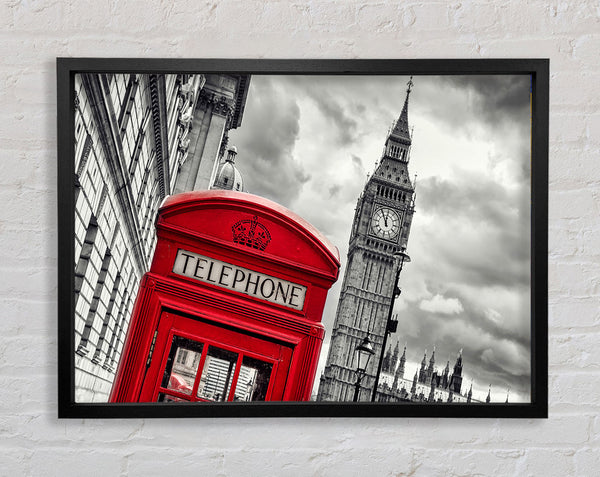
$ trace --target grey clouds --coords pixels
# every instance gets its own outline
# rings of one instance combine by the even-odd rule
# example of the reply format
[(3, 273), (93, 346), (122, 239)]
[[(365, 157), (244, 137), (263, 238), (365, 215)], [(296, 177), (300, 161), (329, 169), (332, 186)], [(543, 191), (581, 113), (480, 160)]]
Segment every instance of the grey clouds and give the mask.
[[(414, 131), (409, 171), (417, 176), (416, 209), (407, 250), (413, 260), (403, 270), (400, 283), (403, 292), (395, 310), (399, 318), (398, 332), (391, 339), (391, 344), (407, 342), (407, 358), (412, 366), (421, 361), (425, 349), (436, 347), (436, 367), (443, 368), (449, 359), (452, 367), (458, 351), (463, 348), (465, 388), (473, 381), (475, 397), (483, 399), (491, 383), (493, 400), (504, 401), (508, 387), (512, 401), (530, 399), (529, 223), (530, 219), (529, 160), (530, 149), (529, 76), (415, 76), (409, 103), (409, 122)], [(327, 331), (326, 346), (332, 327), (343, 273), (354, 208), (367, 179), (381, 154), (388, 129), (402, 110), (408, 77), (378, 76), (253, 76), (242, 126), (231, 134), (230, 143), (238, 146), (238, 164), (250, 192), (269, 198), (293, 210), (319, 228), (340, 250), (343, 263), (339, 281), (330, 292), (323, 320)], [(411, 377), (415, 370), (407, 365), (407, 376)]]

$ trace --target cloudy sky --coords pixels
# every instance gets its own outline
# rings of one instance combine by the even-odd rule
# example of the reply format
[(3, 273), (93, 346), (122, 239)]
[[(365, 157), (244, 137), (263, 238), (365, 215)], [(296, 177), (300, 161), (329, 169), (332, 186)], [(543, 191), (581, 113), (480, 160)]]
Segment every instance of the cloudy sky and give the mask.
[[(391, 344), (407, 345), (407, 377), (411, 378), (426, 349), (428, 358), (435, 345), (437, 366), (441, 371), (449, 359), (452, 368), (458, 351), (463, 348), (463, 389), (473, 381), (474, 398), (484, 399), (491, 383), (492, 400), (504, 402), (510, 387), (510, 402), (530, 401), (530, 302), (529, 298), (530, 142), (529, 76), (415, 76), (409, 103), (409, 125), (414, 128), (409, 172), (417, 176), (416, 209), (407, 249), (412, 261), (404, 267), (400, 280), (402, 294), (395, 307), (399, 321), (398, 332), (390, 337)], [(349, 237), (356, 201), (381, 154), (389, 127), (400, 114), (405, 97), (408, 77), (388, 76), (252, 76), (242, 126), (230, 134), (230, 144), (238, 147), (237, 163), (249, 192), (272, 199), (299, 214), (321, 230), (340, 250), (342, 265), (339, 281), (330, 291), (323, 319), (327, 331), (318, 376), (326, 357), (345, 265)]]

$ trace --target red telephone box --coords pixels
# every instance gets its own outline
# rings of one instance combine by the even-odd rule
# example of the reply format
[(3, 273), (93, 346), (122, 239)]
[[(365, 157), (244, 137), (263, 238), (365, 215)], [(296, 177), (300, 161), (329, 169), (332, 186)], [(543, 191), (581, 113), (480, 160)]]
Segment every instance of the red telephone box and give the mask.
[(307, 401), (310, 397), (324, 334), (321, 318), (328, 290), (337, 279), (340, 265), (338, 250), (310, 224), (283, 207), (263, 198), (244, 193), (225, 191), (198, 191), (168, 197), (160, 208), (157, 221), (157, 245), (150, 271), (143, 276), (111, 395), (111, 402), (202, 401)]

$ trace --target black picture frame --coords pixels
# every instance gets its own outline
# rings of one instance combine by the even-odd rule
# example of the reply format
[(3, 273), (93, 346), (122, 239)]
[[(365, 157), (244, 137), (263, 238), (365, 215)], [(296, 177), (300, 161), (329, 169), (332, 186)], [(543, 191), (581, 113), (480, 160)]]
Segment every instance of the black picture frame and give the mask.
[[(547, 266), (548, 244), (548, 135), (549, 113), (549, 59), (425, 59), (393, 60), (265, 60), (243, 59), (160, 59), (120, 58), (57, 58), (58, 208), (58, 418), (135, 418), (228, 417), (412, 417), (493, 418), (548, 418), (548, 291)], [(204, 73), (336, 75), (459, 75), (526, 74), (531, 76), (532, 117), (531, 158), (531, 403), (448, 405), (368, 403), (283, 402), (228, 404), (214, 403), (198, 405), (114, 404), (76, 403), (74, 397), (74, 243), (74, 119), (75, 97), (74, 80), (76, 73)]]

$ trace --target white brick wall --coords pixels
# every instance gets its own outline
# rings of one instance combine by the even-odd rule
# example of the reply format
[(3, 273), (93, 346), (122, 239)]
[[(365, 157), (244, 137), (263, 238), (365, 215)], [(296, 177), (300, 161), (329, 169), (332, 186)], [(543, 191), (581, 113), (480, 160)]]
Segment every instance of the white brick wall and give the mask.
[[(0, 6), (0, 201), (0, 300), (2, 304), (0, 332), (0, 475), (75, 476), (189, 474), (228, 476), (251, 475), (371, 475), (376, 476), (485, 475), (598, 475), (600, 464), (600, 360), (600, 61), (600, 5), (597, 0), (465, 1), (317, 0), (234, 0), (126, 2), (27, 1), (5, 0)], [(549, 322), (550, 326), (550, 418), (546, 420), (331, 419), (113, 420), (56, 420), (56, 177), (55, 56), (343, 58), (551, 57)]]

